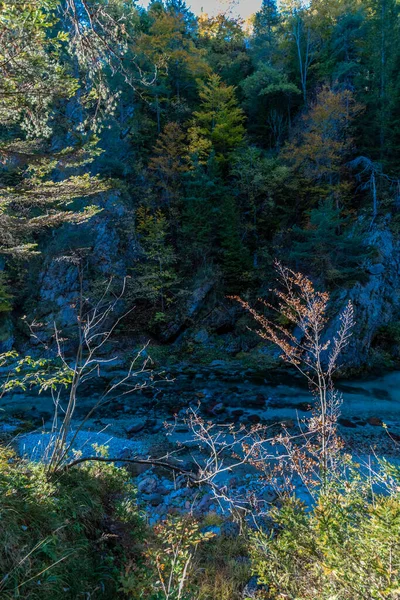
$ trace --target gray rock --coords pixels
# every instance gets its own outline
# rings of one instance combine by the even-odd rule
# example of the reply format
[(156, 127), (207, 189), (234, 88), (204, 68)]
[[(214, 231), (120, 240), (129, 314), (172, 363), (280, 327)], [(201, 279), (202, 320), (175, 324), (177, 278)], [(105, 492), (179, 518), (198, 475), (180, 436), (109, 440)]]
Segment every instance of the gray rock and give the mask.
[(265, 586), (258, 584), (258, 580), (256, 576), (253, 576), (249, 581), (243, 590), (242, 595), (243, 600), (256, 599), (260, 591), (264, 591), (266, 590)]
[(152, 493), (154, 494), (145, 494), (142, 496), (142, 500), (150, 505), (155, 507), (160, 505), (163, 503), (163, 499), (162, 495), (157, 493)]
[(378, 275), (382, 274), (385, 270), (385, 266), (383, 264), (379, 263), (380, 264), (376, 264), (370, 265), (367, 269), (367, 271), (372, 275)]
[(194, 338), (193, 338), (195, 342), (199, 344), (203, 344), (207, 342), (209, 338), (209, 333), (206, 331), (208, 330), (201, 330), (195, 334)]
[(146, 477), (140, 481), (137, 486), (139, 492), (143, 494), (153, 494), (156, 490), (158, 486), (158, 482), (156, 478), (154, 477)]
[[(92, 445), (106, 446), (110, 456), (118, 456), (128, 447), (135, 456), (143, 455), (147, 455), (148, 449), (146, 445), (142, 442), (130, 441), (123, 438), (108, 435), (107, 433), (82, 430), (77, 432), (73, 446), (73, 450), (82, 452), (82, 456), (92, 456), (96, 453)], [(33, 460), (41, 460), (51, 444), (51, 438), (49, 433), (41, 433), (34, 432), (19, 436), (17, 440), (19, 453), (23, 456), (31, 458)], [(72, 430), (67, 439), (67, 444), (74, 433)]]
[(210, 367), (217, 368), (227, 368), (229, 367), (229, 363), (227, 361), (221, 360), (214, 360), (210, 363)]
[(155, 492), (156, 494), (161, 495), (166, 495), (171, 491), (165, 487), (166, 486), (160, 485), (156, 487)]
[(225, 411), (225, 407), (223, 403), (217, 403), (213, 408), (211, 412), (217, 415), (222, 413)]
[(202, 498), (198, 504), (196, 508), (198, 512), (203, 512), (207, 511), (209, 507), (212, 502), (212, 496), (208, 493), (206, 493)]
[(127, 433), (128, 435), (132, 435), (140, 432), (141, 431), (146, 427), (147, 423), (147, 419), (140, 419), (135, 422), (127, 429)]
[(366, 282), (358, 282), (352, 288), (339, 292), (332, 306), (336, 311), (336, 316), (331, 322), (326, 333), (326, 339), (331, 339), (340, 326), (340, 315), (349, 300), (353, 303), (356, 322), (350, 342), (342, 359), (347, 368), (358, 367), (368, 362), (371, 347), (377, 332), (381, 327), (400, 319), (400, 295), (398, 291), (400, 287), (400, 241), (396, 239), (391, 231), (388, 223), (376, 225), (370, 234), (366, 236), (365, 243), (379, 249), (381, 260), (379, 264), (367, 266), (366, 271), (371, 275)]

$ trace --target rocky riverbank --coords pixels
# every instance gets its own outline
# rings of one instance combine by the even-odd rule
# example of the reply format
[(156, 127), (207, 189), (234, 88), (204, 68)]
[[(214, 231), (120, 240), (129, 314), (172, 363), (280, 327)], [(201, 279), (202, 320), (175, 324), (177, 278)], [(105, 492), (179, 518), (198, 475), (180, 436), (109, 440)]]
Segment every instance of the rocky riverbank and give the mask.
[[(272, 431), (280, 431), (282, 421), (289, 430), (295, 432), (299, 420), (310, 414), (312, 399), (307, 389), (300, 386), (297, 381), (276, 375), (272, 382), (253, 369), (231, 369), (228, 375), (225, 361), (215, 361), (211, 368), (196, 369), (182, 365), (175, 373), (163, 371), (152, 385), (115, 399), (99, 408), (95, 415), (85, 423), (85, 430), (80, 433), (74, 445), (75, 450), (93, 455), (93, 445), (108, 447), (108, 454), (123, 464), (126, 459), (135, 456), (162, 458), (168, 455), (188, 470), (194, 468), (205, 459), (201, 449), (195, 447), (183, 419), (189, 406), (198, 411), (201, 416), (221, 427), (231, 422), (238, 427), (242, 425), (248, 428), (258, 423), (270, 426)], [(392, 372), (380, 377), (355, 381), (337, 382), (344, 399), (338, 428), (350, 453), (363, 457), (375, 453), (397, 460), (399, 456), (400, 428), (400, 373)], [(152, 523), (168, 513), (189, 511), (200, 515), (213, 515), (220, 528), (229, 514), (223, 501), (217, 502), (209, 489), (189, 484), (186, 478), (149, 465), (133, 465), (125, 463), (135, 476), (138, 489), (138, 499), (145, 509)], [(50, 428), (52, 413), (51, 395), (29, 396), (25, 393), (15, 393), (1, 398), (2, 419), (0, 430), (5, 438), (16, 441), (21, 454), (39, 458), (46, 439), (44, 432)], [(265, 505), (274, 500), (275, 493), (255, 470), (247, 465), (226, 474), (218, 483), (228, 489), (233, 497), (245, 499), (252, 495)], [(89, 387), (79, 400), (76, 416), (76, 424), (100, 398), (100, 390)], [(111, 382), (120, 375), (114, 369), (107, 374)]]

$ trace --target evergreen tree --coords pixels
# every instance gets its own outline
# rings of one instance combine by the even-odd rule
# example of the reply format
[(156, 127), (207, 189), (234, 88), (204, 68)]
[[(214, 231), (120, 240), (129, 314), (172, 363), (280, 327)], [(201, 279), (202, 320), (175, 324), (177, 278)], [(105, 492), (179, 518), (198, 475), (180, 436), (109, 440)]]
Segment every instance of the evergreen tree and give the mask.
[(197, 155), (201, 163), (206, 163), (213, 150), (218, 163), (226, 164), (232, 151), (243, 142), (245, 130), (243, 125), (244, 119), (243, 111), (238, 107), (234, 87), (225, 85), (217, 74), (212, 74), (206, 82), (200, 84), (200, 93), (201, 105), (199, 110), (194, 112), (193, 124), (189, 130), (189, 149), (192, 154)]
[(396, 156), (400, 136), (398, 115), (399, 103), (400, 76), (399, 72), (400, 58), (400, 5), (394, 0), (371, 0), (366, 4), (369, 15), (365, 25), (365, 31), (361, 56), (362, 68), (357, 83), (359, 87), (360, 98), (367, 108), (361, 123), (362, 133), (362, 153), (374, 160), (379, 160), (383, 165), (385, 170), (393, 173), (391, 164), (398, 166), (399, 162)]
[(137, 223), (136, 228), (143, 251), (142, 259), (138, 264), (136, 269), (137, 273), (133, 290), (136, 297), (150, 301), (154, 308), (158, 310), (157, 320), (164, 320), (165, 312), (174, 299), (173, 289), (176, 285), (178, 279), (175, 270), (176, 257), (173, 249), (168, 240), (168, 221), (160, 209), (153, 212), (142, 206), (137, 211)]
[(279, 149), (287, 135), (291, 125), (293, 107), (298, 101), (301, 92), (293, 83), (289, 82), (286, 74), (276, 68), (264, 63), (259, 63), (255, 72), (243, 81), (241, 86), (245, 97), (243, 106), (249, 117), (249, 123), (248, 130), (261, 146)]
[(163, 3), (155, 2), (150, 5), (147, 14), (147, 21), (143, 31), (138, 33), (133, 45), (136, 61), (144, 71), (153, 75), (136, 84), (145, 102), (144, 110), (151, 109), (152, 117), (156, 122), (158, 135), (161, 131), (165, 121), (183, 121), (187, 115), (188, 108), (187, 104), (196, 98), (197, 87), (196, 79), (204, 77), (211, 71), (204, 58), (204, 54), (196, 45), (193, 32), (187, 20), (187, 13), (180, 10), (174, 5), (168, 5), (164, 7)]
[(182, 263), (187, 271), (192, 272), (194, 267), (198, 268), (212, 265), (218, 250), (217, 234), (219, 215), (219, 208), (223, 187), (221, 180), (217, 177), (215, 159), (212, 155), (206, 166), (195, 161), (192, 170), (185, 174), (184, 183), (184, 196), (183, 200), (181, 238), (179, 246)]
[(276, 58), (277, 54), (277, 30), (279, 23), (279, 15), (277, 7), (276, 0), (262, 0), (261, 9), (255, 13), (253, 24), (252, 47), (253, 54), (255, 58), (255, 63), (260, 62), (271, 65)]
[(206, 53), (207, 61), (211, 68), (212, 72), (218, 74), (224, 83), (238, 87), (244, 76), (250, 74), (251, 70), (251, 61), (247, 47), (247, 43), (242, 21), (233, 18), (225, 13), (221, 13), (215, 16), (210, 16), (203, 12), (199, 17), (199, 42), (200, 46)]
[[(96, 138), (79, 136), (72, 146), (65, 144), (57, 151), (52, 150), (50, 137), (53, 132), (52, 112), (69, 99), (77, 90), (79, 83), (69, 72), (68, 63), (64, 59), (65, 45), (68, 40), (67, 33), (55, 31), (58, 20), (56, 14), (58, 1), (36, 0), (22, 3), (18, 1), (0, 6), (0, 61), (2, 73), (0, 85), (0, 122), (3, 126), (0, 141), (0, 153), (2, 165), (0, 171), (0, 215), (1, 229), (0, 248), (3, 253), (19, 255), (33, 250), (34, 235), (43, 228), (54, 227), (64, 222), (81, 221), (93, 215), (96, 209), (88, 205), (86, 212), (71, 210), (73, 200), (85, 198), (92, 203), (96, 195), (110, 188), (110, 183), (92, 177), (87, 173), (83, 175), (76, 174), (78, 168), (90, 163), (99, 152), (96, 147)], [(54, 181), (52, 174), (58, 170), (58, 181)]]
[(253, 258), (253, 267), (257, 269), (262, 268), (263, 256), (268, 256), (268, 246), (281, 223), (277, 223), (276, 216), (276, 206), (279, 202), (282, 191), (289, 176), (289, 169), (279, 163), (277, 159), (273, 159), (267, 156), (259, 149), (255, 147), (238, 149), (232, 158), (232, 174), (234, 181), (232, 186), (236, 193), (243, 231), (242, 238)]
[(349, 220), (343, 217), (340, 210), (330, 200), (326, 200), (317, 208), (312, 209), (309, 214), (309, 219), (306, 225), (302, 228), (294, 225), (290, 254), (290, 258), (298, 268), (305, 268), (313, 275), (330, 286), (350, 285), (365, 278), (365, 273), (362, 268), (362, 264), (372, 251), (364, 245), (361, 234), (352, 228), (348, 228)]
[(240, 217), (234, 197), (227, 194), (223, 199), (220, 207), (219, 226), (219, 235), (221, 247), (221, 258), (222, 268), (227, 288), (229, 292), (236, 292), (245, 285), (248, 285), (251, 278), (252, 264), (250, 255), (241, 237)]

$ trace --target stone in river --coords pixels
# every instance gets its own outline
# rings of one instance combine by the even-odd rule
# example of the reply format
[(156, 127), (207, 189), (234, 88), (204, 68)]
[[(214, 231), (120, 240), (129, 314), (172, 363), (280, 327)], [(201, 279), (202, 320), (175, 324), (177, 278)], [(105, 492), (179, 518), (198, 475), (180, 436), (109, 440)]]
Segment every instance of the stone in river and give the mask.
[(248, 421), (252, 423), (259, 423), (261, 420), (260, 416), (256, 414), (252, 414), (248, 416)]
[(383, 389), (377, 388), (372, 388), (372, 392), (375, 397), (379, 399), (385, 400), (389, 400), (390, 399), (390, 395), (388, 391)]
[(141, 419), (134, 423), (127, 429), (127, 433), (128, 435), (132, 435), (138, 433), (144, 429), (147, 424), (147, 419)]
[(348, 419), (341, 417), (338, 420), (338, 422), (341, 426), (349, 428), (356, 428), (357, 426), (354, 422)]
[(232, 418), (237, 419), (244, 415), (244, 410), (240, 409), (236, 409), (234, 410), (233, 410), (231, 414), (232, 414)]
[(247, 405), (257, 407), (261, 407), (265, 406), (266, 401), (265, 397), (261, 394), (257, 394), (256, 396), (248, 398), (247, 403)]

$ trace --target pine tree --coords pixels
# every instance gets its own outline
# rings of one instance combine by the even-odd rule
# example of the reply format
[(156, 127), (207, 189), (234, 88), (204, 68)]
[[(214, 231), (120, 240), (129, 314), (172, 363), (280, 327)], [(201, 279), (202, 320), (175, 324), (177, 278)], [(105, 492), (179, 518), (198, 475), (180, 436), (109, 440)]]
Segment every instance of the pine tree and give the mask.
[(228, 291), (233, 292), (239, 291), (244, 285), (249, 283), (252, 273), (252, 263), (250, 255), (242, 239), (241, 235), (240, 218), (234, 196), (226, 195), (223, 199), (220, 206), (219, 229), (219, 233), (221, 248), (221, 260), (223, 273)]
[(287, 75), (275, 67), (260, 62), (253, 74), (246, 78), (242, 83), (241, 87), (245, 97), (243, 105), (249, 118), (248, 130), (261, 146), (279, 150), (291, 126), (293, 107), (299, 103), (300, 91), (294, 84), (289, 81)]
[(234, 87), (225, 85), (217, 74), (212, 74), (206, 82), (200, 84), (200, 93), (201, 105), (199, 110), (194, 112), (193, 126), (189, 129), (189, 149), (191, 153), (198, 156), (200, 162), (206, 163), (212, 151), (215, 152), (217, 162), (224, 164), (228, 162), (230, 153), (243, 142), (245, 130), (243, 125), (244, 119), (244, 112), (238, 107)]
[(162, 211), (158, 209), (154, 212), (142, 206), (137, 211), (137, 224), (136, 228), (143, 251), (142, 259), (137, 266), (137, 276), (134, 283), (134, 293), (136, 297), (148, 300), (158, 312), (158, 320), (163, 319), (165, 311), (173, 301), (173, 289), (178, 279), (174, 267), (177, 260), (173, 248), (168, 241), (168, 222)]
[(214, 16), (210, 16), (205, 13), (201, 14), (198, 19), (199, 27), (199, 38), (198, 42), (200, 46), (206, 53), (207, 61), (211, 68), (212, 72), (217, 73), (225, 84), (237, 87), (245, 76), (251, 73), (251, 62), (248, 50), (246, 37), (242, 20), (233, 18), (225, 13), (222, 12)]
[(369, 17), (366, 21), (361, 56), (362, 68), (356, 83), (359, 88), (360, 97), (366, 108), (364, 119), (361, 124), (362, 130), (363, 153), (373, 160), (379, 160), (383, 165), (386, 171), (393, 173), (391, 164), (398, 165), (397, 150), (400, 133), (398, 121), (400, 78), (399, 70), (400, 58), (400, 7), (396, 0), (368, 0), (367, 7)]
[(277, 7), (276, 0), (263, 0), (261, 8), (254, 16), (252, 42), (252, 48), (256, 63), (261, 62), (271, 64), (276, 54), (278, 40), (277, 39), (277, 29), (279, 22), (279, 15)]
[[(57, 0), (30, 0), (26, 2), (17, 1), (0, 5), (0, 123), (3, 127), (0, 139), (1, 168), (0, 173), (0, 221), (1, 225), (0, 248), (3, 253), (17, 255), (30, 252), (35, 246), (33, 236), (42, 229), (57, 226), (64, 222), (80, 222), (92, 216), (96, 210), (93, 205), (88, 206), (86, 211), (76, 211), (71, 208), (73, 200), (85, 198), (91, 203), (97, 194), (110, 188), (110, 183), (91, 177), (87, 173), (81, 176), (76, 174), (77, 168), (86, 166), (98, 153), (95, 137), (76, 136), (75, 144), (70, 146), (65, 145), (57, 151), (53, 151), (51, 137), (54, 125), (52, 114), (56, 107), (70, 99), (77, 90), (79, 83), (71, 74), (65, 57), (68, 35), (64, 32), (57, 31), (58, 21), (56, 10), (59, 5)], [(54, 181), (53, 172), (58, 171), (58, 181)]]
[(195, 37), (188, 13), (175, 3), (164, 5), (159, 2), (153, 2), (149, 7), (147, 13), (147, 22), (132, 44), (135, 60), (143, 71), (150, 74), (147, 78), (136, 84), (145, 102), (145, 109), (151, 108), (152, 118), (156, 120), (158, 134), (161, 133), (165, 121), (182, 121), (188, 111), (187, 102), (195, 99), (197, 90), (196, 79), (205, 77), (211, 71), (204, 58), (204, 52), (198, 48), (195, 42)]
[(194, 162), (192, 170), (185, 174), (184, 181), (184, 192), (182, 216), (181, 238), (178, 242), (182, 263), (187, 271), (192, 273), (194, 268), (204, 267), (211, 265), (216, 256), (218, 248), (217, 232), (219, 219), (219, 208), (221, 197), (224, 191), (222, 182), (218, 177), (216, 171), (215, 157), (212, 156), (205, 168), (198, 161)]

